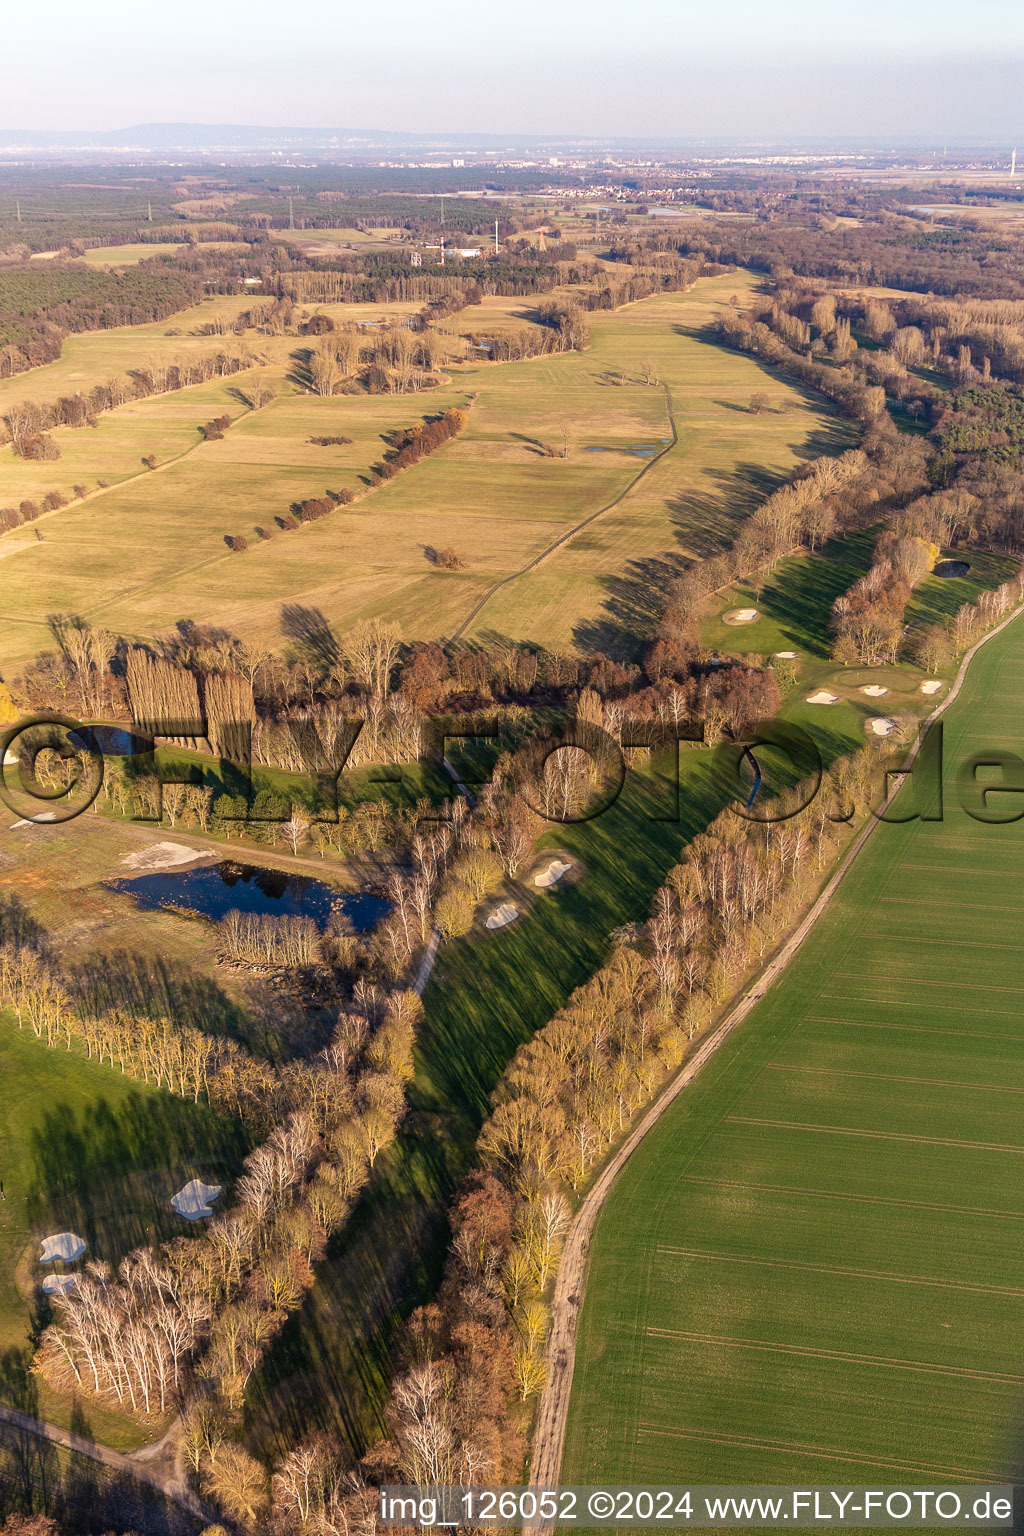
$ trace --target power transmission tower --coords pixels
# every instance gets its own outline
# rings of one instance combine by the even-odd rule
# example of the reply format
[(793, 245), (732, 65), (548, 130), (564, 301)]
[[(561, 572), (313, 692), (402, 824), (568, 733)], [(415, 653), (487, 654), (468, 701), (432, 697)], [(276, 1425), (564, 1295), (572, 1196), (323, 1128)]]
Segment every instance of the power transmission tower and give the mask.
[(495, 254), (499, 254), (498, 224), (498, 221), (496, 218), (494, 226), (494, 244)]
[(16, 212), (17, 222), (19, 225), (22, 221), (20, 207), (20, 199), (16, 199)]
[(295, 226), (294, 217), (293, 200), (292, 196), (289, 196), (289, 229), (294, 230)]

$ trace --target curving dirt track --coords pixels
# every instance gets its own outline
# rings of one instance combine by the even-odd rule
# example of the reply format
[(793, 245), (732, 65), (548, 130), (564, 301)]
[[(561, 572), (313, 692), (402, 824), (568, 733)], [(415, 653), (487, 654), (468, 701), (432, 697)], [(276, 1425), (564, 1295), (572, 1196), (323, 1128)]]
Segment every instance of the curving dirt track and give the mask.
[[(559, 1483), (574, 1366), (577, 1323), (586, 1277), (591, 1239), (602, 1206), (619, 1172), (671, 1103), (743, 1021), (784, 970), (829, 905), (843, 879), (879, 821), (873, 815), (858, 834), (840, 864), (798, 926), (761, 971), (741, 999), (687, 1061), (603, 1169), (580, 1206), (568, 1234), (555, 1287), (547, 1355), (547, 1381), (540, 1400), (531, 1449), (529, 1481), (533, 1488), (555, 1488)], [(955, 681), (946, 698), (927, 716), (922, 726), (932, 725), (959, 694), (971, 661), (980, 648), (1024, 613), (1024, 604), (966, 651)], [(555, 1528), (547, 1523), (530, 1528), (538, 1536)], [(903, 766), (909, 769), (918, 750), (916, 741)], [(883, 804), (884, 810), (899, 788), (897, 780)]]

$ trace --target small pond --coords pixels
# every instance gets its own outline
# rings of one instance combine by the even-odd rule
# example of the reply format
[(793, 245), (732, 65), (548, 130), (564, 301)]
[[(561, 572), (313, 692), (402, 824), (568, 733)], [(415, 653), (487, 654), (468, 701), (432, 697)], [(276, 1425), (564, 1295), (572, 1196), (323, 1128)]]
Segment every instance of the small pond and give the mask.
[(333, 911), (341, 910), (357, 933), (373, 929), (390, 908), (386, 899), (365, 892), (346, 893), (313, 878), (262, 867), (227, 861), (214, 865), (121, 878), (107, 882), (108, 888), (130, 895), (142, 910), (178, 909), (219, 921), (231, 911), (286, 916), (309, 916), (323, 929)]
[(620, 447), (609, 445), (591, 445), (586, 447), (585, 452), (600, 452), (623, 453), (643, 457), (652, 457), (656, 449), (646, 446), (636, 446)]
[(71, 735), (83, 742), (89, 750), (97, 751), (105, 756), (127, 757), (152, 750), (152, 739), (133, 734), (129, 729), (122, 727), (99, 724), (101, 725), (84, 725), (77, 728)]
[(945, 578), (961, 578), (967, 575), (970, 568), (970, 562), (954, 559), (947, 559), (936, 563), (933, 569), (933, 575)]

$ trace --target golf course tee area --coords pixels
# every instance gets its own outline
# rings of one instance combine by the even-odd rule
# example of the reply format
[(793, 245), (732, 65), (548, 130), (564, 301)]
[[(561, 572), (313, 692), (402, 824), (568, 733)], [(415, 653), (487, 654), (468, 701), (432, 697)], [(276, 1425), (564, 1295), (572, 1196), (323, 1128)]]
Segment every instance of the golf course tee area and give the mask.
[[(788, 971), (662, 1116), (626, 1166), (598, 1219), (581, 1318), (562, 1481), (777, 1484), (1019, 1481), (1024, 1467), (1024, 1114), (1024, 974), (1019, 953), (1024, 834), (1020, 820), (988, 825), (966, 814), (956, 795), (957, 772), (967, 760), (1000, 751), (1024, 755), (1024, 622), (1018, 617), (979, 651), (944, 719), (944, 820), (882, 824), (874, 832)], [(1019, 793), (988, 795), (987, 812), (1009, 818), (1024, 813)], [(997, 783), (999, 770), (980, 768), (978, 782)]]

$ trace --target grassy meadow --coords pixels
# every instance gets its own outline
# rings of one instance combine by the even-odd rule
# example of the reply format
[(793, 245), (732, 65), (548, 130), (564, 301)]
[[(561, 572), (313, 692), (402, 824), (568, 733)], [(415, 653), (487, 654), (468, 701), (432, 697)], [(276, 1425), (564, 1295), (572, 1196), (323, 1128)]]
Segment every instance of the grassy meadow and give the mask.
[[(97, 428), (56, 431), (65, 458), (54, 464), (24, 464), (0, 449), (0, 501), (107, 479), (109, 487), (0, 541), (0, 651), (8, 665), (27, 659), (46, 641), (41, 625), (54, 610), (75, 612), (122, 633), (142, 637), (167, 629), (184, 614), (279, 644), (282, 605), (314, 606), (342, 630), (361, 617), (381, 614), (397, 620), (408, 639), (452, 635), (499, 582), (466, 635), (476, 641), (502, 636), (560, 646), (628, 647), (651, 614), (655, 584), (682, 557), (716, 550), (760, 497), (803, 459), (849, 442), (851, 429), (795, 387), (705, 339), (709, 320), (750, 279), (732, 274), (593, 318), (593, 342), (588, 351), (507, 364), (459, 365), (444, 387), (419, 396), (318, 398), (298, 393), (287, 372), (294, 338), (257, 338), (279, 396), (259, 413), (243, 413), (243, 375), (129, 405), (99, 418)], [(261, 542), (253, 530), (286, 513), (292, 501), (345, 486), (358, 491), (389, 430), (473, 398), (468, 430), (427, 461), (317, 524)], [(227, 338), (148, 337), (167, 325), (69, 339), (62, 362), (5, 383), (0, 400), (60, 393), (98, 370), (97, 347), (110, 343), (103, 376), (119, 367), (114, 355), (133, 341), (123, 372), (157, 339), (167, 358), (185, 343), (222, 347)], [(524, 577), (515, 575), (574, 527), (621, 497), (619, 503)], [(224, 410), (240, 418), (221, 442), (199, 441), (200, 422)], [(458, 329), (484, 333), (506, 303), (463, 312)], [(429, 549), (454, 545), (465, 569), (440, 573), (429, 564)], [(679, 440), (631, 490), (651, 456), (673, 439), (669, 392)], [(755, 389), (768, 392), (774, 409), (755, 417), (745, 407)], [(351, 436), (348, 448), (314, 448), (310, 435)], [(661, 384), (640, 383), (638, 369), (650, 359)], [(227, 549), (226, 534), (251, 540), (244, 556)], [(564, 427), (569, 432), (568, 457), (547, 457), (545, 446), (562, 449)], [(142, 471), (141, 457), (153, 453), (157, 472)], [(243, 300), (211, 300), (227, 313)]]
[[(48, 1050), (28, 1029), (19, 1031), (12, 1016), (0, 1013), (0, 1162), (6, 1198), (0, 1203), (0, 1400), (24, 1407), (24, 1390), (34, 1394), (28, 1410), (67, 1426), (74, 1406), (26, 1376), (30, 1334), (45, 1322), (48, 1306), (37, 1288), (46, 1274), (65, 1267), (39, 1265), (39, 1245), (44, 1235), (71, 1230), (88, 1243), (86, 1258), (117, 1262), (130, 1248), (188, 1232), (189, 1228), (169, 1207), (170, 1197), (191, 1177), (228, 1184), (247, 1149), (239, 1127), (206, 1109), (135, 1082), (74, 1052)], [(148, 1440), (146, 1429), (92, 1401), (85, 1410), (95, 1437), (120, 1448)]]
[[(1021, 877), (1020, 824), (983, 825), (960, 810), (953, 790), (959, 763), (991, 747), (1022, 751), (1016, 713), (1024, 706), (1024, 634), (1018, 621), (982, 649), (945, 718), (945, 820), (880, 825), (783, 978), (664, 1115), (625, 1168), (599, 1218), (581, 1319), (563, 1478), (569, 1481), (781, 1483), (1020, 1480), (1024, 1465), (1020, 1434), (1024, 1298), (1019, 1252), (1024, 1225), (1021, 1039), (1016, 887)], [(1016, 797), (998, 797), (1004, 815), (1021, 814)]]

